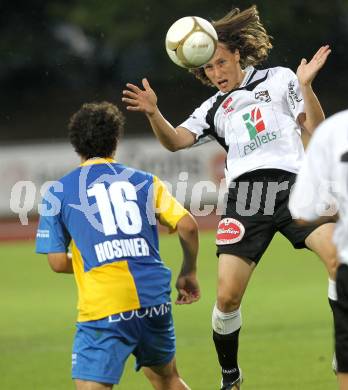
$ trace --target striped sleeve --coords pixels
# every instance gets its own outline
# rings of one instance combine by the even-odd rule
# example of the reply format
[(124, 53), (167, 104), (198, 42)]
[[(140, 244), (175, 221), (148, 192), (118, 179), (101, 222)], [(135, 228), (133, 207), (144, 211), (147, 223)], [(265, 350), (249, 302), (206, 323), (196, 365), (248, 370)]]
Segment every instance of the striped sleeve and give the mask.
[[(214, 105), (218, 95), (217, 94), (202, 103), (200, 107), (196, 108), (189, 118), (179, 125), (179, 127), (183, 127), (187, 129), (194, 134), (196, 138), (196, 142), (204, 137), (209, 136), (211, 129), (211, 125), (208, 121), (207, 117), (209, 112)], [(205, 141), (206, 142), (213, 140), (208, 137)]]

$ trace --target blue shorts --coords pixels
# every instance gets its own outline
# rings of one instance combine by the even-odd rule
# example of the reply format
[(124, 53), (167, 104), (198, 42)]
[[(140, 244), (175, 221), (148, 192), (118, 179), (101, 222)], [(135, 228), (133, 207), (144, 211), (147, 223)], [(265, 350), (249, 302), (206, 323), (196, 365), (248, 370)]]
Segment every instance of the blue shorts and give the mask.
[(136, 357), (136, 371), (142, 366), (155, 366), (167, 364), (172, 360), (175, 354), (175, 338), (173, 321), (171, 311), (171, 302), (156, 306), (117, 314), (99, 320), (77, 323), (77, 330), (74, 341), (72, 359), (72, 378), (110, 384), (118, 384), (123, 372), (125, 363), (131, 353)]

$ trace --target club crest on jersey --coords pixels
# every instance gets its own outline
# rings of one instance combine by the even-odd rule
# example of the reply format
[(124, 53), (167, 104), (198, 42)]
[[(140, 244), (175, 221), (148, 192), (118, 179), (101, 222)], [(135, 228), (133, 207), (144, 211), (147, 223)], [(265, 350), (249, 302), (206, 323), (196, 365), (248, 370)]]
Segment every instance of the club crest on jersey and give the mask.
[(271, 98), (269, 94), (268, 90), (263, 90), (265, 91), (260, 91), (255, 93), (255, 99), (259, 100), (263, 102), (267, 102), (267, 103), (271, 101)]
[(228, 113), (233, 111), (235, 109), (231, 106), (232, 100), (233, 100), (231, 96), (229, 97), (223, 102), (222, 107), (224, 109), (224, 113), (225, 115), (228, 114)]
[(243, 237), (245, 232), (245, 228), (243, 224), (237, 220), (233, 218), (225, 218), (220, 221), (218, 227), (216, 237), (216, 245), (224, 245), (233, 244), (241, 241)]

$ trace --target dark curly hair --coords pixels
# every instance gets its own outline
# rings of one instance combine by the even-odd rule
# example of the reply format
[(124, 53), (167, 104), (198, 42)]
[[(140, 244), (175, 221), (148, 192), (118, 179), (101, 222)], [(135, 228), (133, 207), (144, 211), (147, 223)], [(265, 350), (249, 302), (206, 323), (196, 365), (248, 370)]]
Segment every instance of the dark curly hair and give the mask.
[[(218, 35), (219, 42), (225, 44), (232, 53), (238, 48), (240, 55), (240, 64), (242, 68), (252, 65), (255, 66), (267, 59), (270, 50), (272, 46), (270, 37), (260, 21), (259, 15), (256, 4), (242, 11), (237, 8), (233, 9), (221, 19), (213, 22), (212, 23)], [(212, 86), (204, 71), (204, 67), (189, 70), (204, 84)]]
[(116, 149), (119, 138), (122, 134), (125, 120), (123, 115), (116, 105), (106, 102), (99, 103), (89, 103), (83, 104), (81, 108), (71, 117), (68, 127), (69, 131), (69, 139), (76, 152), (82, 157), (86, 159), (97, 157), (102, 157), (104, 158), (112, 156)]

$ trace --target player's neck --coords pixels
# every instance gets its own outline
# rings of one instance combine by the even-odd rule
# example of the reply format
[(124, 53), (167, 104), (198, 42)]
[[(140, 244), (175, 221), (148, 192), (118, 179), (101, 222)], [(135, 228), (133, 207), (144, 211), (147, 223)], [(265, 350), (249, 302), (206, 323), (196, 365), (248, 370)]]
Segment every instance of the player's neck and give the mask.
[(97, 156), (89, 158), (88, 158), (81, 156), (80, 155), (80, 160), (82, 164), (90, 160), (92, 160), (103, 159), (108, 161), (109, 160), (114, 160), (115, 158), (115, 154), (114, 154), (110, 156), (105, 156), (103, 157)]
[(246, 73), (245, 71), (241, 69), (241, 70), (238, 76), (236, 84), (234, 87), (234, 89), (239, 88), (243, 81), (245, 77)]

